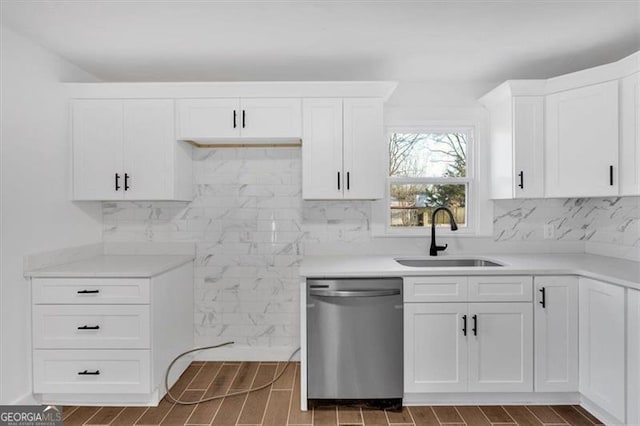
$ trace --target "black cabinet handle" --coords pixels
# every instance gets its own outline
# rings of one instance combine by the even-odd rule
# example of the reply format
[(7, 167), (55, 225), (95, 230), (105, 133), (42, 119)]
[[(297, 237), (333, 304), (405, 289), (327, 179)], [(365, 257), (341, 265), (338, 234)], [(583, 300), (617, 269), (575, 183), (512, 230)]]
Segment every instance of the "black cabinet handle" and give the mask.
[(340, 173), (338, 170), (337, 175), (337, 189), (340, 190), (341, 188), (341, 184)]
[(477, 337), (477, 329), (478, 331), (477, 324), (477, 315), (473, 315), (472, 317), (473, 321), (473, 326), (472, 331), (475, 337), (476, 335)]
[(541, 292), (541, 300), (539, 303), (541, 304), (542, 308), (546, 308), (546, 291), (545, 286), (538, 290)]
[(609, 174), (610, 182), (610, 186), (613, 186), (614, 184), (613, 180), (614, 178), (614, 169), (613, 165), (610, 165), (609, 168)]
[(233, 113), (233, 127), (234, 129), (237, 128), (237, 112), (234, 108)]
[(242, 113), (242, 128), (245, 128), (245, 111), (243, 108)]
[(521, 170), (519, 174), (520, 184), (519, 182), (518, 187), (522, 189), (524, 188), (523, 177), (524, 172), (522, 171)]
[(99, 330), (100, 328), (100, 326), (98, 325), (94, 326), (90, 326), (84, 325), (85, 326), (80, 326), (76, 328), (79, 330)]
[(124, 190), (126, 191), (130, 189), (130, 186), (128, 182), (130, 177), (127, 173), (125, 173), (124, 178)]
[(78, 289), (77, 294), (96, 294), (100, 292), (100, 290), (79, 290)]
[(118, 173), (115, 173), (115, 191), (118, 191), (120, 189), (119, 180), (120, 177)]
[(467, 315), (463, 315), (462, 318), (463, 322), (463, 326), (462, 331), (464, 336), (467, 336)]
[(79, 374), (77, 375), (100, 375), (100, 371), (99, 370), (91, 371), (85, 370), (77, 373)]
[(347, 172), (347, 190), (350, 190), (350, 172)]

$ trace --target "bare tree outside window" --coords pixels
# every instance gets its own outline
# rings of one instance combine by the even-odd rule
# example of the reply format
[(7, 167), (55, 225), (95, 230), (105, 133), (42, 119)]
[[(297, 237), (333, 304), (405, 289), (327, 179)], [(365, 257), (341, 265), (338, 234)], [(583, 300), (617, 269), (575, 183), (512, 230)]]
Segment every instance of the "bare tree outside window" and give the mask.
[[(390, 200), (391, 226), (404, 227), (430, 226), (430, 218), (432, 210), (439, 206), (447, 206), (454, 212), (456, 220), (462, 227), (466, 225), (466, 205), (468, 186), (465, 181), (468, 174), (467, 162), (468, 142), (468, 135), (462, 132), (423, 133), (391, 133), (388, 146), (389, 152)], [(448, 217), (444, 216), (437, 218), (437, 224), (448, 224)]]

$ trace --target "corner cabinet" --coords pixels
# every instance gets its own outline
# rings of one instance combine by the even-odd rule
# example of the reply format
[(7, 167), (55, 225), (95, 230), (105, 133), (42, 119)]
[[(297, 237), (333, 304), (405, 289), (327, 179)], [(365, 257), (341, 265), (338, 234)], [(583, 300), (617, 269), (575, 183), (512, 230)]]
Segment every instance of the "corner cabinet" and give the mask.
[(618, 150), (619, 139), (618, 92), (618, 79), (602, 83), (546, 95), (545, 106), (545, 196), (550, 197), (585, 197), (618, 195), (619, 185)]
[(201, 99), (182, 99), (177, 102), (177, 139), (199, 141), (230, 139), (250, 139), (265, 138), (281, 140), (286, 139), (301, 139), (301, 98), (203, 98)]
[(174, 127), (174, 101), (163, 99), (156, 100), (78, 99), (72, 101), (73, 189), (73, 200), (191, 200), (192, 177), (191, 172), (191, 147), (176, 141)]
[(381, 199), (384, 195), (384, 179), (385, 175), (383, 119), (383, 99), (373, 98), (357, 98), (351, 99), (329, 98), (303, 99), (302, 159), (303, 179), (302, 190), (304, 199), (345, 199), (349, 200), (368, 199)]
[(624, 423), (625, 415), (626, 380), (625, 371), (626, 348), (625, 339), (625, 288), (590, 279), (580, 278), (579, 311), (579, 354), (580, 360), (579, 369), (580, 393), (589, 401), (600, 407)]
[(544, 96), (513, 96), (511, 85), (508, 81), (483, 97), (480, 101), (485, 105), (489, 112), (489, 123), (491, 163), (491, 198), (496, 199), (531, 198), (541, 198), (543, 194), (543, 166)]

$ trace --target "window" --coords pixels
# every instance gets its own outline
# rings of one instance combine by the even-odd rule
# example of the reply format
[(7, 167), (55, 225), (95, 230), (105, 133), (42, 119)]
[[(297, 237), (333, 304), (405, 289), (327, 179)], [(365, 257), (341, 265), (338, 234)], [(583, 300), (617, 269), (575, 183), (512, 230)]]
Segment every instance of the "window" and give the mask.
[[(387, 231), (394, 232), (418, 231), (431, 226), (431, 216), (434, 209), (440, 206), (446, 206), (451, 210), (461, 231), (470, 231), (472, 178), (472, 154), (473, 132), (471, 128), (440, 129), (435, 128), (423, 128), (419, 129), (392, 129), (389, 135), (388, 146), (387, 213)], [(444, 212), (436, 216), (436, 226), (448, 226), (450, 217)]]

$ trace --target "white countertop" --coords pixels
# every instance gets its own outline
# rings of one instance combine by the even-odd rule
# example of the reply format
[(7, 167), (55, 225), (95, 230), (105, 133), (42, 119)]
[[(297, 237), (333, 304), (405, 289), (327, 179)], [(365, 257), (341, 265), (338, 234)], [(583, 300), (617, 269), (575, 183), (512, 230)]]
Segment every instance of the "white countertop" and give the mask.
[(191, 255), (102, 255), (82, 260), (25, 272), (25, 276), (30, 277), (118, 277), (149, 278), (160, 274), (192, 261), (195, 257)]
[[(398, 276), (479, 275), (578, 275), (640, 290), (640, 262), (587, 254), (573, 254), (555, 253), (553, 254), (522, 254), (512, 255), (506, 254), (470, 255), (442, 255), (433, 259), (475, 258), (497, 261), (505, 266), (499, 267), (409, 267), (401, 265), (394, 260), (394, 256), (313, 256), (305, 257), (300, 268), (300, 274), (304, 277), (330, 278), (364, 276)], [(395, 256), (401, 258), (419, 258), (408, 256)]]

